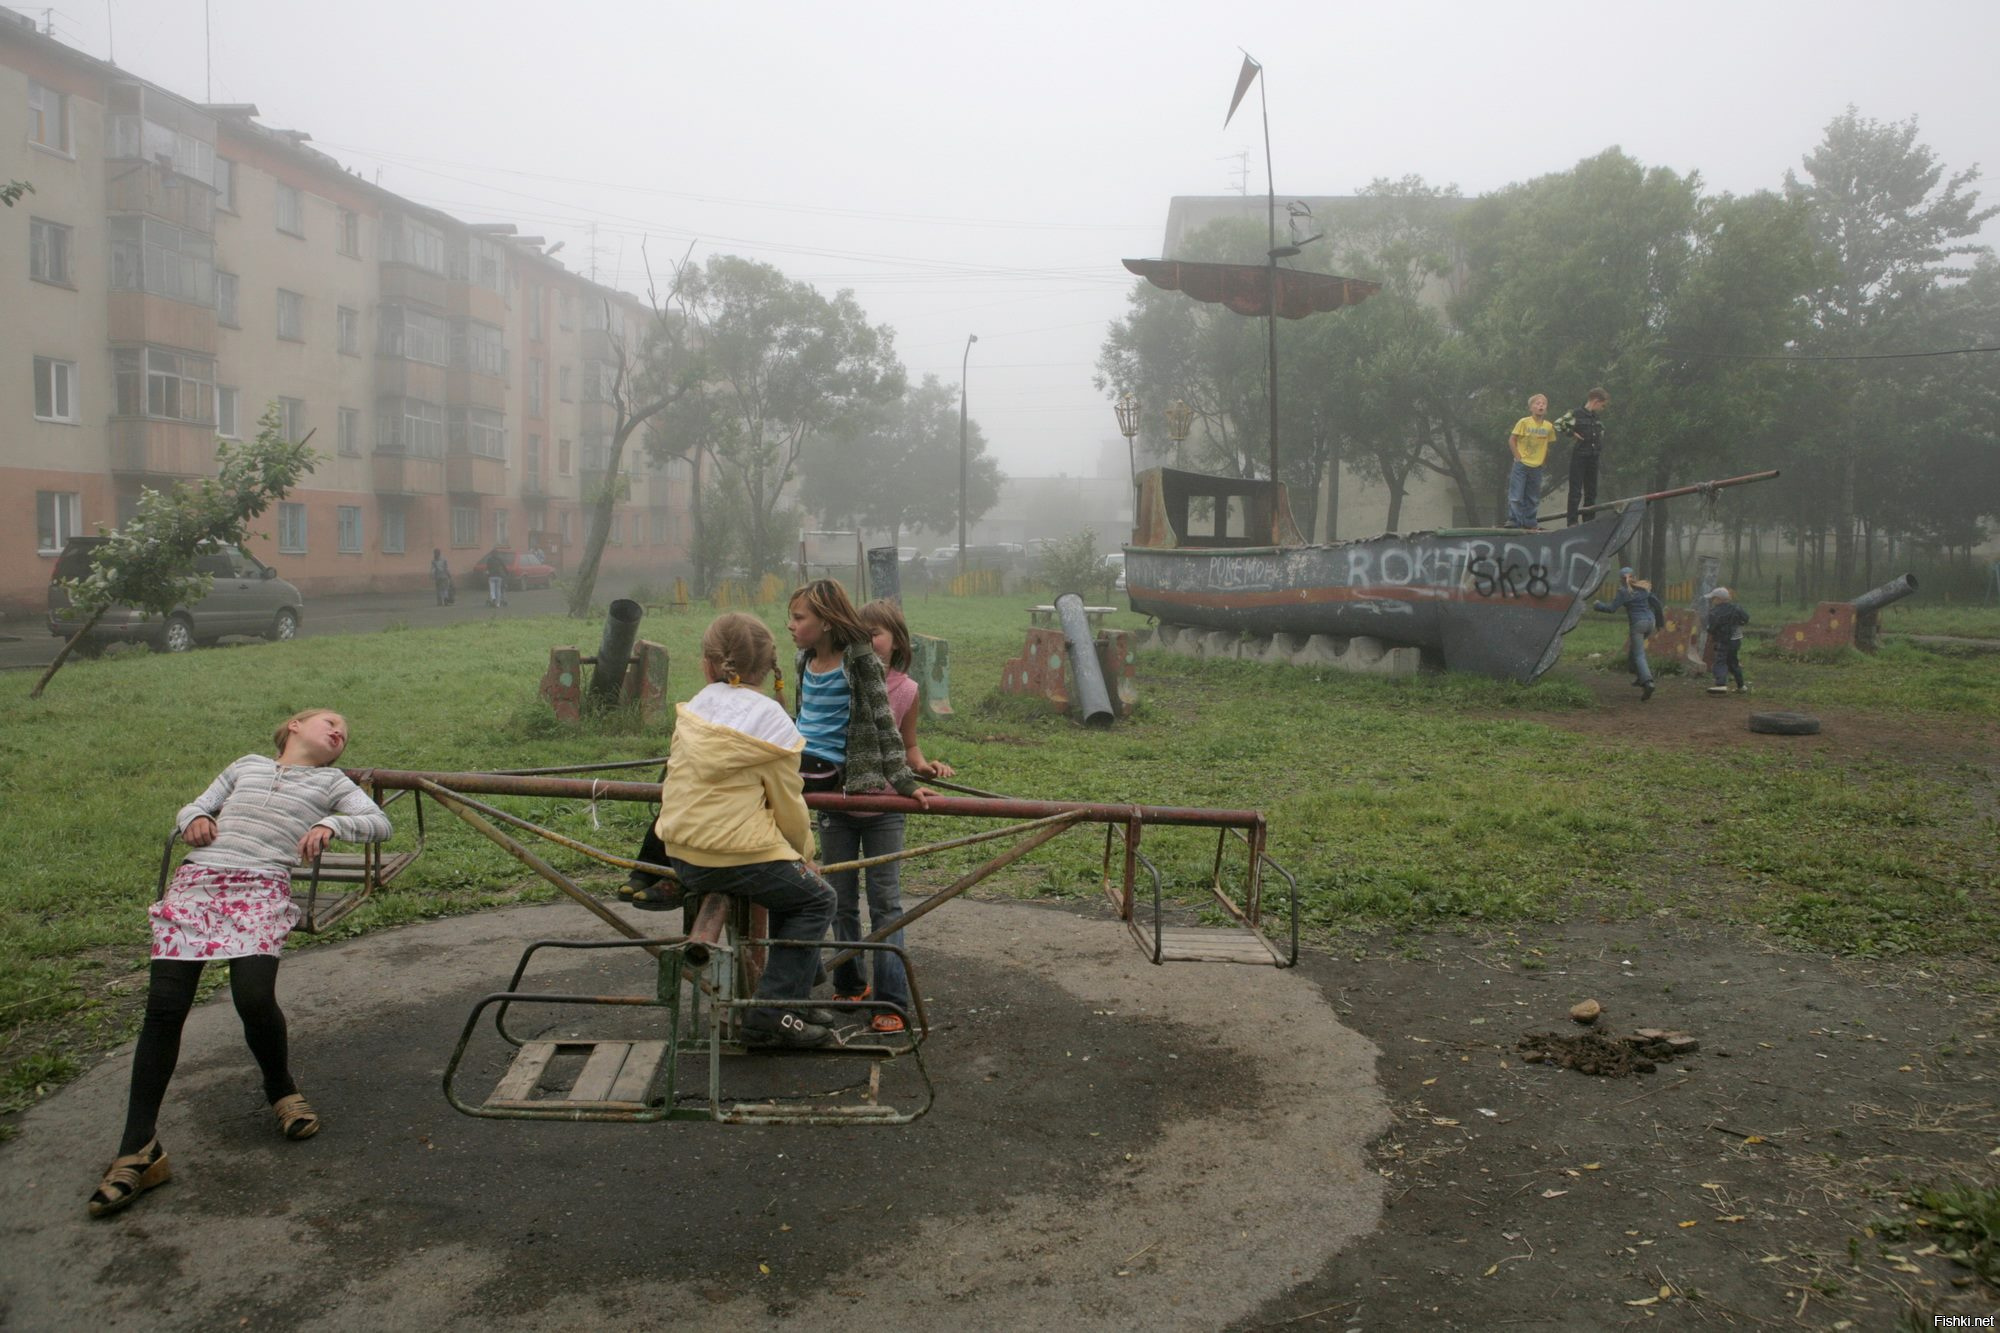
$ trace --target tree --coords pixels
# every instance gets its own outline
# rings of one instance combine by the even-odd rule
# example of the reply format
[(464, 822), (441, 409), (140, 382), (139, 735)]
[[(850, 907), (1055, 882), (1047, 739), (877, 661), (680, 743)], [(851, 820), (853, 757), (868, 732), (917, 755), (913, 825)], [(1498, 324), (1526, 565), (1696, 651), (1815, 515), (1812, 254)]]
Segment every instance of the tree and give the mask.
[(13, 207), (24, 194), (33, 193), (34, 189), (31, 183), (19, 180), (11, 180), (4, 185), (0, 185), (0, 203), (9, 208)]
[[(1826, 278), (1812, 298), (1813, 329), (1805, 345), (1816, 353), (1844, 356), (1883, 352), (1906, 344), (1944, 290), (1967, 275), (1959, 260), (1990, 253), (1972, 239), (2000, 208), (1979, 208), (1975, 167), (1946, 176), (1933, 151), (1916, 141), (1917, 120), (1885, 123), (1864, 118), (1851, 106), (1829, 124), (1821, 144), (1803, 158), (1804, 175), (1787, 172), (1785, 194), (1808, 211), (1813, 238), (1827, 266)], [(1865, 489), (1860, 464), (1898, 424), (1868, 365), (1857, 365), (1822, 376), (1821, 391), (1839, 403), (1842, 412), (1826, 440), (1830, 478), (1836, 583), (1844, 589), (1853, 585), (1856, 529)]]
[[(604, 321), (612, 354), (610, 382), (584, 385), (586, 394), (599, 396), (613, 407), (614, 427), (596, 494), (584, 496), (590, 506), (585, 545), (569, 595), (568, 614), (578, 619), (589, 615), (592, 596), (615, 505), (624, 486), (622, 463), (627, 440), (641, 427), (694, 390), (700, 371), (688, 354), (684, 313), (664, 308), (650, 285), (651, 321), (642, 351), (629, 348), (625, 325), (607, 297), (604, 301)], [(688, 265), (685, 259), (675, 267), (675, 281), (667, 299), (670, 304), (678, 300)]]
[(282, 420), (275, 402), (264, 413), (254, 442), (217, 441), (218, 475), (192, 486), (177, 482), (167, 493), (148, 489), (141, 492), (135, 516), (94, 552), (90, 573), (67, 584), (74, 608), (85, 618), (32, 689), (29, 697), (37, 699), (72, 652), (112, 605), (129, 605), (161, 616), (208, 593), (213, 578), (193, 570), (201, 548), (212, 543), (241, 544), (251, 522), (315, 468), (316, 456), (307, 439), (295, 443), (284, 440)]
[(753, 580), (776, 567), (772, 553), (784, 548), (777, 522), (807, 439), (839, 430), (869, 408), (897, 398), (905, 389), (905, 375), (893, 354), (893, 330), (870, 324), (849, 290), (826, 298), (809, 284), (789, 279), (776, 267), (732, 256), (717, 256), (701, 271), (689, 269), (684, 294), (699, 347), (700, 377), (674, 413), (667, 435), (707, 454), (719, 483), (743, 499), (742, 515), (751, 528), (742, 546)]
[[(958, 389), (930, 375), (895, 400), (855, 416), (836, 429), (815, 438), (803, 455), (801, 473), (809, 504), (830, 526), (848, 522), (857, 528), (886, 531), (893, 545), (907, 529), (951, 530), (955, 527), (959, 502), (960, 425)], [(997, 504), (1002, 474), (976, 421), (967, 423), (967, 517), (975, 520)]]

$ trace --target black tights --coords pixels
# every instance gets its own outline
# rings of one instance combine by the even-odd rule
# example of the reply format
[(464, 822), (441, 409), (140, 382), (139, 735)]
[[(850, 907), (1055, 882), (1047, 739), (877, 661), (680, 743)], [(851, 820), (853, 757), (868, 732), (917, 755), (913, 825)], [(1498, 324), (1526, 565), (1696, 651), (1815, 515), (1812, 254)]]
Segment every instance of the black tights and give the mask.
[[(158, 1113), (177, 1063), (184, 1023), (192, 1007), (204, 962), (154, 959), (143, 1025), (134, 1054), (126, 1124), (119, 1155), (137, 1153), (155, 1136)], [(248, 1045), (261, 1070), (266, 1098), (273, 1103), (298, 1091), (288, 1069), (287, 1023), (274, 995), (279, 959), (275, 954), (229, 958), (231, 993)]]

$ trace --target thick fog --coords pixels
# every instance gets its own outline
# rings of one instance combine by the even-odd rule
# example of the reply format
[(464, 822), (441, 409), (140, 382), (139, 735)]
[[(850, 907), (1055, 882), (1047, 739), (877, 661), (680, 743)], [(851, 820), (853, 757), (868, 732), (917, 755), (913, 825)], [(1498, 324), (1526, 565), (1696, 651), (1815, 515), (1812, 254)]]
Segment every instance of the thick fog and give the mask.
[(321, 5), (267, 0), (68, 0), (47, 15), (58, 37), (195, 99), (256, 103), (266, 125), (307, 130), (317, 146), (393, 190), (473, 221), (508, 221), (558, 242), (572, 268), (642, 291), (641, 240), (659, 269), (688, 251), (756, 257), (827, 290), (851, 287), (873, 320), (893, 325), (904, 365), (954, 382), (971, 332), (970, 403), (1004, 469), (1017, 475), (1086, 469), (1116, 425), (1091, 376), (1107, 322), (1122, 314), (1130, 284), (1118, 259), (1159, 253), (1169, 197), (1234, 191), (1266, 188), (1255, 93), (1227, 131), (1221, 123), (1244, 47), (1265, 64), (1278, 195), (1347, 194), (1376, 177), (1418, 176), (1475, 194), (1565, 168), (1609, 146), (1737, 193), (1776, 187), (1846, 104), (1877, 120), (1920, 119), (1920, 135), (1949, 170), (2000, 160), (1990, 86), (2000, 7), (1983, 3), (1399, 4), (1334, 4), (687, 5), (594, 0), (578, 5), (367, 0)]

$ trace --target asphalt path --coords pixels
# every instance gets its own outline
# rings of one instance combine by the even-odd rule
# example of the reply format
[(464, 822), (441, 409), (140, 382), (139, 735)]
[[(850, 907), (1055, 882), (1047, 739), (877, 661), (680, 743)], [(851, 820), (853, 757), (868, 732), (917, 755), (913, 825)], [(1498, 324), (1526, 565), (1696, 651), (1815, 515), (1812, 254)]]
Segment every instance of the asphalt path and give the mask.
[[(609, 937), (573, 903), (546, 904), (406, 927), (290, 954), (280, 978), (297, 1076), (325, 1119), (322, 1134), (297, 1144), (280, 1137), (225, 997), (195, 1010), (159, 1129), (175, 1178), (111, 1219), (89, 1220), (83, 1203), (117, 1143), (130, 1051), (121, 1050), (26, 1114), (0, 1154), (0, 1327), (586, 1330), (609, 1327), (1214, 1329), (1240, 1321), (1319, 1274), (1332, 1256), (1378, 1224), (1385, 1190), (1365, 1147), (1388, 1121), (1372, 1043), (1341, 1024), (1326, 992), (1338, 979), (1324, 959), (1292, 971), (1217, 964), (1149, 965), (1107, 915), (957, 900), (926, 919), (909, 941), (935, 1032), (924, 1048), (938, 1098), (929, 1115), (906, 1128), (525, 1123), (460, 1116), (444, 1098), (439, 1079), (472, 1004), (505, 983), (524, 944), (540, 937)], [(838, 1105), (858, 1098), (867, 1078), (858, 1061), (759, 1056), (726, 1060), (725, 1097), (793, 1092)], [(593, 993), (649, 993), (653, 975), (642, 954), (624, 950), (541, 956), (528, 988)], [(515, 1009), (521, 1036), (631, 1036), (657, 1009)], [(460, 1092), (480, 1102), (504, 1070), (509, 1050), (483, 1025)], [(915, 1074), (905, 1058), (882, 1074), (883, 1099), (908, 1104)]]
[[(487, 608), (483, 597), (461, 593), (457, 604), (439, 608), (431, 592), (308, 597), (305, 602), (300, 635), (313, 636), (380, 632), (394, 622), (422, 628), (458, 623), (470, 618), (561, 614), (567, 607), (560, 592), (552, 589), (508, 593), (504, 608)], [(0, 670), (45, 669), (63, 642), (47, 631), (45, 619), (12, 616), (0, 621)], [(225, 645), (255, 644), (260, 640), (232, 637), (224, 640)]]

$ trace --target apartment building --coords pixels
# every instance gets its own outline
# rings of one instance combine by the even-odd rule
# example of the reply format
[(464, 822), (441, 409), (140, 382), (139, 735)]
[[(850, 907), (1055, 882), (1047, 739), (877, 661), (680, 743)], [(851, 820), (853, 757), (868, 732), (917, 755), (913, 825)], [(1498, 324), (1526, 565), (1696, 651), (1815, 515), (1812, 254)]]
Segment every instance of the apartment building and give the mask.
[(689, 478), (684, 463), (653, 469), (631, 444), (617, 478), (605, 471), (616, 412), (609, 396), (618, 346), (639, 347), (651, 314), (638, 300), (572, 273), (508, 224), (470, 224), (377, 187), (310, 146), (309, 134), (259, 125), (255, 106), (198, 104), (67, 47), (0, 8), (0, 181), (26, 180), (34, 189), (0, 216), (0, 610), (31, 614), (41, 606), (55, 555), (69, 536), (118, 526), (143, 490), (214, 475), (215, 439), (253, 436), (266, 406), (275, 406), (288, 439), (312, 438), (318, 469), (263, 521), (253, 551), (309, 594), (426, 588), (433, 547), (464, 571), (491, 546), (540, 547), (561, 570), (582, 547), (588, 502), (610, 484), (618, 492), (603, 567), (609, 575), (662, 578), (685, 566)]

